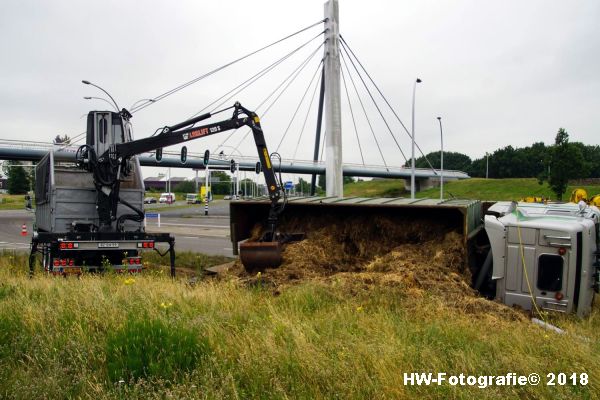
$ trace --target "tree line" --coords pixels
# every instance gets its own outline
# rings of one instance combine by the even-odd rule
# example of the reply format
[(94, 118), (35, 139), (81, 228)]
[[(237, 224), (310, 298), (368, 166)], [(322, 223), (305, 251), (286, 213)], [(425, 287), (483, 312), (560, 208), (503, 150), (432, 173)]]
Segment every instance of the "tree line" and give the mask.
[[(571, 179), (584, 178), (600, 178), (600, 145), (586, 145), (580, 142), (569, 142), (567, 132), (562, 127), (558, 132), (553, 145), (547, 146), (541, 142), (535, 143), (528, 147), (516, 148), (510, 145), (494, 151), (486, 156), (472, 160), (469, 156), (458, 152), (444, 152), (444, 169), (464, 171), (472, 177), (486, 177), (486, 165), (489, 178), (538, 178), (547, 173), (553, 156), (558, 150), (562, 149), (561, 156), (567, 164), (578, 166), (578, 171), (573, 171), (577, 175)], [(414, 161), (417, 168), (430, 168), (428, 160), (434, 168), (440, 168), (440, 151), (428, 153), (426, 157), (419, 157)], [(409, 161), (406, 166), (411, 166)]]
[[(554, 143), (548, 146), (541, 142), (534, 143), (530, 146), (522, 148), (516, 148), (510, 145), (496, 150), (492, 153), (480, 158), (473, 160), (467, 155), (456, 152), (444, 152), (444, 169), (461, 170), (474, 177), (505, 178), (536, 178), (542, 183), (547, 181), (559, 200), (565, 190), (569, 179), (600, 178), (600, 145), (586, 145), (580, 142), (569, 142), (569, 137), (566, 129), (560, 128), (556, 135)], [(416, 158), (415, 165), (419, 168), (430, 168), (430, 164), (435, 168), (440, 168), (440, 152), (431, 152), (424, 157)], [(411, 166), (409, 161), (406, 166)]]

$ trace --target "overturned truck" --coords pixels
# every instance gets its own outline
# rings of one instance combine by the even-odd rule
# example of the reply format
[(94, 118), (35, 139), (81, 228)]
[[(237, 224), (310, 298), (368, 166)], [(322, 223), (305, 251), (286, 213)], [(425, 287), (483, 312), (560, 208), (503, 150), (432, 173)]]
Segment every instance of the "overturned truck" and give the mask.
[[(387, 198), (291, 198), (286, 205), (279, 224), (288, 231), (303, 231), (308, 239), (317, 232), (325, 232), (326, 236), (315, 237), (319, 241), (328, 241), (344, 254), (329, 254), (330, 262), (322, 264), (333, 272), (343, 263), (370, 261), (399, 246), (422, 242), (434, 243), (442, 240), (450, 233), (459, 238), (461, 253), (459, 260), (471, 286), (487, 297), (511, 306), (518, 306), (526, 310), (538, 309), (586, 315), (590, 312), (594, 296), (599, 287), (600, 259), (598, 236), (600, 213), (596, 207), (576, 204), (546, 204), (503, 202), (492, 203), (473, 200), (447, 200)], [(231, 237), (235, 253), (240, 243), (245, 246), (259, 236), (269, 204), (261, 201), (235, 201), (230, 204)], [(310, 261), (311, 255), (294, 253), (295, 257), (305, 257)], [(285, 264), (286, 253), (284, 249), (283, 258)]]

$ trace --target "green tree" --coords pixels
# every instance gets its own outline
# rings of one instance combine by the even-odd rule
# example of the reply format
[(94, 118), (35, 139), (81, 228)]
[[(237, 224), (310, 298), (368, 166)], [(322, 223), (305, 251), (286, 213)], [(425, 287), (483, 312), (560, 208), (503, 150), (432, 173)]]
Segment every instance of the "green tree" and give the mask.
[(211, 171), (211, 182), (212, 190), (213, 194), (222, 194), (226, 195), (231, 193), (231, 178), (226, 172), (222, 171)]
[[(471, 158), (464, 154), (456, 152), (450, 152), (444, 151), (444, 170), (454, 170), (467, 171), (471, 165)], [(415, 168), (430, 168), (428, 160), (434, 168), (439, 169), (441, 164), (440, 153), (439, 151), (437, 152), (430, 152), (424, 157), (420, 157), (415, 160)], [(408, 168), (411, 165), (409, 159)]]
[(588, 175), (589, 166), (585, 161), (580, 147), (572, 143), (569, 143), (569, 137), (566, 129), (560, 128), (555, 138), (555, 142), (548, 154), (546, 161), (547, 168), (540, 174), (539, 179), (541, 183), (547, 180), (552, 191), (555, 193), (558, 200), (562, 200), (562, 196), (566, 191), (569, 179), (575, 179), (584, 177)]
[(310, 182), (306, 181), (302, 178), (299, 178), (299, 182), (295, 185), (295, 189), (297, 193), (302, 193), (305, 195), (309, 195), (310, 193)]
[(7, 178), (7, 189), (9, 194), (26, 194), (30, 187), (30, 176), (20, 164), (18, 161), (7, 161), (3, 166), (3, 171)]
[(318, 176), (317, 186), (321, 188), (321, 189), (325, 191), (326, 189), (326, 179), (325, 174), (322, 174)]
[(67, 135), (66, 134), (63, 136), (58, 135), (54, 138), (53, 143), (56, 144), (70, 144), (71, 142), (71, 138)]
[(186, 181), (179, 183), (174, 189), (175, 192), (186, 193), (195, 193), (196, 191), (196, 186), (195, 182), (191, 181)]

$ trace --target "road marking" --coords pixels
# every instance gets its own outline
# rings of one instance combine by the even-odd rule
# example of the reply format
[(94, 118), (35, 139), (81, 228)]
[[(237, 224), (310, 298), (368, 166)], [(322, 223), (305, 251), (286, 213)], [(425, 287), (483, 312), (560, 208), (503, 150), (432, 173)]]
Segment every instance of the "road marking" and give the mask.
[(173, 223), (161, 223), (161, 225), (172, 226), (184, 226), (193, 227), (212, 228), (229, 228), (228, 226), (218, 225), (211, 225), (195, 224), (191, 224)]
[(223, 248), (223, 250), (233, 251), (233, 248)]

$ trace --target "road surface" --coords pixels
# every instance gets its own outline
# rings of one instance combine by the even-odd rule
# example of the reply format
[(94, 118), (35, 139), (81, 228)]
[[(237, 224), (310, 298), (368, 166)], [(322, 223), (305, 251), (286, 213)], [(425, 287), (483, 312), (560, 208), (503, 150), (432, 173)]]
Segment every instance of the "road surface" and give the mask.
[[(198, 205), (188, 208), (178, 208), (170, 210), (168, 205), (147, 212), (159, 212), (161, 216), (161, 224), (158, 228), (156, 219), (147, 219), (147, 232), (170, 232), (176, 237), (176, 251), (191, 251), (214, 255), (233, 256), (232, 247), (229, 236), (229, 211), (228, 202), (221, 201), (209, 206), (209, 216), (204, 216), (204, 205)], [(31, 238), (34, 214), (24, 210), (0, 210), (0, 249), (23, 250), (29, 250)], [(27, 229), (27, 235), (22, 236), (21, 232), (23, 223)]]

